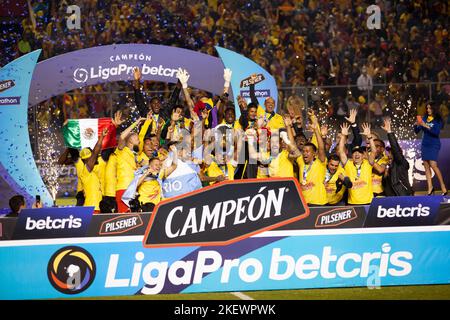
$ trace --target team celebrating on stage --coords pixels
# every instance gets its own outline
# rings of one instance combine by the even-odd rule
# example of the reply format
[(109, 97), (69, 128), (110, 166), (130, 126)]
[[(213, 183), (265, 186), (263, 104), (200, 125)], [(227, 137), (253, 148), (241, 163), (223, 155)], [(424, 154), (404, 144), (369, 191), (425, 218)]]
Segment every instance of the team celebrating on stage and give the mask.
[[(77, 195), (77, 205), (94, 206), (96, 212), (150, 212), (163, 199), (185, 194), (225, 180), (273, 178), (288, 177), (297, 179), (304, 198), (309, 206), (370, 204), (374, 197), (414, 195), (408, 177), (409, 163), (405, 158), (391, 126), (391, 119), (385, 118), (381, 127), (387, 134), (389, 146), (375, 133), (369, 123), (357, 123), (357, 109), (351, 109), (334, 141), (330, 141), (327, 123), (321, 123), (312, 109), (308, 110), (307, 119), (303, 119), (299, 106), (289, 107), (286, 114), (277, 114), (275, 99), (267, 97), (261, 107), (255, 93), (256, 74), (250, 77), (250, 101), (237, 96), (240, 117), (236, 117), (236, 107), (228, 96), (232, 73), (230, 69), (224, 69), (224, 88), (221, 96), (214, 99), (202, 91), (193, 98), (188, 87), (189, 73), (185, 70), (179, 69), (177, 74), (178, 82), (168, 101), (164, 102), (155, 96), (147, 102), (142, 92), (140, 69), (134, 68), (134, 99), (140, 116), (135, 122), (120, 133), (116, 147), (102, 150), (103, 139), (112, 133), (107, 129), (101, 131), (95, 147), (78, 150), (69, 148), (60, 156), (59, 164), (75, 164), (78, 178)], [(428, 106), (426, 115), (418, 117), (414, 128), (416, 132), (424, 131), (422, 158), (427, 169), (428, 195), (433, 193), (430, 167), (435, 172), (441, 186), (442, 195), (448, 193), (437, 164), (437, 157), (440, 148), (439, 134), (444, 122), (431, 101)], [(110, 122), (119, 129), (125, 121), (118, 110)], [(182, 90), (185, 103), (178, 102)]]

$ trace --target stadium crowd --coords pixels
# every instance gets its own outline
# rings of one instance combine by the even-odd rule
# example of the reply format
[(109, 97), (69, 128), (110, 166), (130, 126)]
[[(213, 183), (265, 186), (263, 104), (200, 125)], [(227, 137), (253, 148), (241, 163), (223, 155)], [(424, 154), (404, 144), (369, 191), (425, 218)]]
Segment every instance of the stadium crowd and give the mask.
[[(293, 1), (242, 0), (238, 1), (167, 1), (127, 1), (81, 0), (77, 2), (81, 9), (81, 30), (68, 30), (66, 25), (68, 1), (32, 0), (30, 16), (24, 19), (16, 30), (7, 30), (2, 37), (4, 53), (0, 58), (2, 65), (35, 49), (42, 48), (41, 59), (84, 48), (117, 43), (147, 43), (177, 46), (216, 55), (214, 46), (219, 45), (247, 56), (271, 72), (280, 87), (343, 85), (338, 88), (325, 89), (322, 99), (312, 99), (315, 104), (322, 104), (328, 116), (343, 117), (354, 104), (374, 117), (385, 115), (394, 100), (406, 101), (409, 97), (421, 114), (425, 109), (426, 101), (430, 99), (430, 87), (423, 85), (398, 86), (404, 83), (434, 82), (431, 87), (433, 99), (439, 103), (444, 118), (448, 117), (448, 96), (450, 92), (448, 16), (450, 8), (445, 1), (369, 1), (357, 0), (321, 1), (315, 0)], [(112, 110), (107, 108), (108, 99), (98, 94), (89, 96), (87, 103), (79, 91), (74, 93), (77, 107), (88, 110), (90, 114), (112, 116)], [(381, 29), (368, 30), (366, 8), (374, 3), (381, 8)], [(162, 83), (145, 83), (146, 90), (170, 92), (172, 86)], [(291, 95), (299, 94), (298, 89), (280, 93), (283, 108)], [(100, 86), (83, 88), (83, 94), (110, 91)], [(127, 84), (116, 84), (112, 90), (126, 89)], [(359, 85), (365, 76), (369, 85)], [(61, 99), (54, 103), (61, 106)]]
[[(416, 114), (423, 115), (423, 121), (416, 121), (419, 131), (438, 117), (440, 127), (449, 121), (448, 98), (450, 93), (449, 66), (448, 4), (441, 1), (374, 1), (381, 9), (381, 29), (369, 30), (366, 25), (367, 15), (365, 9), (373, 2), (360, 0), (319, 1), (315, 0), (293, 1), (142, 1), (92, 0), (76, 1), (81, 9), (81, 30), (67, 30), (67, 1), (32, 0), (28, 18), (22, 19), (20, 27), (2, 33), (2, 65), (35, 49), (42, 48), (40, 59), (47, 59), (56, 55), (85, 48), (116, 43), (146, 43), (176, 46), (216, 55), (214, 46), (219, 45), (247, 56), (266, 69), (275, 77), (278, 86), (289, 88), (280, 92), (278, 106), (270, 98), (260, 107), (254, 97), (250, 103), (240, 98), (236, 108), (225, 95), (213, 97), (207, 93), (186, 88), (189, 74), (180, 69), (177, 85), (141, 81), (138, 70), (134, 84), (122, 82), (91, 86), (51, 99), (37, 106), (36, 120), (41, 127), (60, 129), (70, 119), (110, 117), (121, 132), (117, 149), (67, 149), (60, 158), (60, 163), (76, 165), (78, 180), (78, 204), (94, 205), (98, 211), (150, 210), (162, 197), (173, 196), (174, 192), (162, 188), (165, 182), (189, 171), (191, 179), (182, 183), (184, 193), (221, 180), (288, 176), (297, 177), (309, 205), (337, 204), (343, 202), (354, 204), (369, 203), (374, 196), (413, 194), (405, 172), (406, 165), (389, 120), (402, 117), (412, 120)], [(196, 148), (207, 148), (209, 136), (225, 132), (225, 128), (233, 130), (231, 144), (234, 150), (205, 157), (195, 157)], [(391, 146), (387, 149), (375, 131), (379, 128), (386, 132)], [(164, 92), (162, 97), (146, 98), (146, 92)], [(108, 94), (104, 92), (130, 91), (132, 95)], [(200, 144), (189, 137), (200, 131)], [(427, 115), (430, 95), (433, 99), (431, 115)], [(272, 144), (280, 147), (281, 152), (271, 152)], [(305, 97), (300, 87), (312, 88)], [(352, 143), (346, 143), (350, 129), (353, 136)], [(178, 103), (181, 90), (186, 103)], [(448, 189), (439, 180), (443, 194)], [(264, 140), (270, 151), (264, 150)], [(238, 107), (241, 115), (236, 117)]]

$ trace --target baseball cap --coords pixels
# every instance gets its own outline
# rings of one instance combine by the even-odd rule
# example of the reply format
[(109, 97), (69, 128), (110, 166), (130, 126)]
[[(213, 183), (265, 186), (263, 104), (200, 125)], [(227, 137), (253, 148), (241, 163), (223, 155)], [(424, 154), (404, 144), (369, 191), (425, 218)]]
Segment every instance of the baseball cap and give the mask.
[(80, 153), (80, 157), (82, 160), (89, 159), (91, 157), (92, 153), (90, 149), (88, 148), (83, 148)]

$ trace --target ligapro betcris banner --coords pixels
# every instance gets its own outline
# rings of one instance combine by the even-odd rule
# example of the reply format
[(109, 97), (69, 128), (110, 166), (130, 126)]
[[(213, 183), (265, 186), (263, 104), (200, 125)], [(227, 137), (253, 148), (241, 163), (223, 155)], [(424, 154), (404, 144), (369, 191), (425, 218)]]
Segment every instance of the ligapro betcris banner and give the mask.
[(62, 239), (6, 241), (0, 243), (0, 299), (27, 299), (173, 293), (312, 288), (429, 284), (442, 284), (450, 282), (450, 227), (446, 226), (425, 227), (389, 228), (343, 230), (269, 231), (226, 246), (143, 248), (143, 236)]

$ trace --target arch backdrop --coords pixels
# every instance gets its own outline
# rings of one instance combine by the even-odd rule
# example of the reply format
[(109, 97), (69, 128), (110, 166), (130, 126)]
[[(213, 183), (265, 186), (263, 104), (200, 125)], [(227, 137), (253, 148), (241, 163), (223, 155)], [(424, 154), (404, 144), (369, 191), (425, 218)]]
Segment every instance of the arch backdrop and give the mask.
[[(143, 80), (151, 80), (172, 83), (177, 83), (176, 70), (181, 67), (190, 73), (189, 86), (220, 95), (223, 88), (223, 68), (230, 68), (233, 72), (231, 84), (231, 96), (237, 105), (236, 96), (245, 94), (247, 90), (241, 90), (240, 81), (253, 73), (264, 74), (265, 80), (255, 86), (261, 106), (266, 96), (272, 96), (278, 107), (278, 92), (274, 78), (263, 68), (251, 60), (230, 50), (215, 46), (220, 58), (190, 50), (168, 46), (145, 44), (117, 44), (115, 45), (101, 46), (65, 53), (37, 63), (41, 50), (36, 50), (13, 61), (0, 69), (0, 143), (3, 147), (0, 157), (0, 188), (2, 192), (0, 199), (0, 207), (7, 207), (9, 196), (16, 193), (24, 195), (29, 204), (33, 203), (35, 195), (39, 194), (43, 203), (47, 206), (52, 204), (53, 200), (40, 174), (34, 159), (30, 143), (27, 112), (29, 107), (74, 89), (109, 82), (133, 80), (132, 70), (136, 65), (141, 68)], [(235, 108), (238, 117), (239, 109)]]

